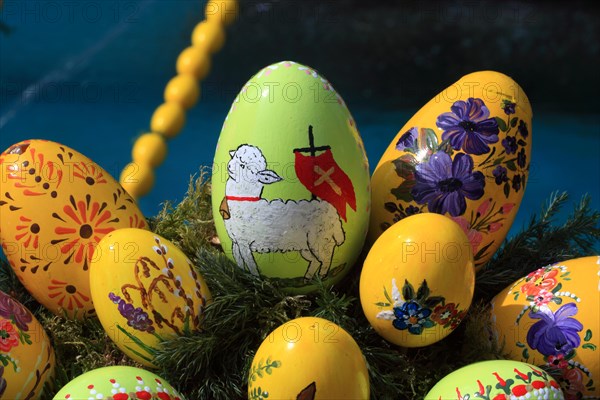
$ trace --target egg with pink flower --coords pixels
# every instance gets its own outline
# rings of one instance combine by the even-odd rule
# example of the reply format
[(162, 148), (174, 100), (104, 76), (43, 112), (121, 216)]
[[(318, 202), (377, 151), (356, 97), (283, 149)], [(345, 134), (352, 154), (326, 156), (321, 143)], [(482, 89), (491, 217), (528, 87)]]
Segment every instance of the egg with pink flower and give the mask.
[(501, 245), (515, 217), (525, 189), (530, 165), (532, 112), (529, 100), (518, 84), (508, 76), (492, 71), (482, 71), (466, 75), (433, 98), (414, 115), (396, 135), (381, 158), (372, 177), (372, 208), (368, 240), (372, 243), (392, 225), (402, 219), (415, 214), (430, 212), (446, 215), (460, 226), (470, 241), (477, 270), (484, 265)]
[(499, 343), (504, 343), (504, 351), (513, 359), (544, 367), (561, 385), (567, 399), (596, 398), (600, 395), (600, 387), (597, 383), (600, 372), (600, 283), (600, 256), (591, 256), (566, 261), (536, 269), (504, 290), (492, 300), (492, 321), (495, 334)]

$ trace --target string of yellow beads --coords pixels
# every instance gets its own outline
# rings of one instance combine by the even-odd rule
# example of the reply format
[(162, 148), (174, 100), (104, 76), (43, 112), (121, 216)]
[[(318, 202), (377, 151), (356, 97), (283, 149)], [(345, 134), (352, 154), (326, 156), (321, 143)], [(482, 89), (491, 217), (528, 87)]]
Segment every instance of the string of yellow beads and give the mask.
[(139, 198), (149, 193), (154, 184), (155, 178), (154, 169), (161, 165), (167, 154), (167, 140), (173, 138), (179, 134), (185, 123), (186, 117), (185, 112), (196, 104), (201, 94), (199, 82), (208, 75), (211, 65), (211, 55), (217, 52), (223, 47), (225, 40), (225, 27), (231, 24), (237, 18), (239, 11), (237, 0), (209, 0), (205, 9), (205, 20), (197, 24), (193, 31), (191, 40), (192, 45), (181, 52), (176, 62), (176, 70), (178, 75), (174, 77), (167, 83), (164, 93), (164, 103), (157, 107), (151, 118), (150, 125), (151, 132), (143, 134), (136, 139), (132, 151), (132, 161), (123, 170), (120, 177), (120, 183), (129, 194), (135, 198)]

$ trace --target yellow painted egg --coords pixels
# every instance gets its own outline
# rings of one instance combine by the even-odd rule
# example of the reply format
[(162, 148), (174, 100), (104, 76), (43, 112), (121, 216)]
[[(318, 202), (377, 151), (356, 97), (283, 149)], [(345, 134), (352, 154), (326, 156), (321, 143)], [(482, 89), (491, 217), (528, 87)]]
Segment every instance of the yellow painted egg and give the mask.
[(436, 384), (425, 397), (425, 400), (446, 400), (455, 399), (462, 400), (475, 399), (498, 400), (561, 400), (565, 398), (558, 383), (544, 370), (535, 366), (525, 363), (509, 360), (491, 360), (471, 364), (452, 372)]
[(379, 237), (368, 253), (360, 276), (360, 298), (363, 310), (369, 322), (380, 336), (397, 345), (408, 347), (421, 347), (437, 342), (453, 331), (465, 317), (473, 297), (475, 276), (473, 257), (468, 239), (460, 226), (447, 217), (432, 212), (410, 216), (394, 224)]
[(264, 340), (255, 355), (248, 375), (248, 399), (288, 399), (317, 400), (340, 399), (367, 400), (370, 396), (370, 387), (366, 362), (358, 345), (347, 332), (337, 325), (325, 319), (313, 317), (304, 317), (289, 321), (276, 329)]
[(146, 366), (153, 367), (153, 357), (161, 339), (180, 334), (186, 330), (194, 331), (200, 328), (205, 307), (212, 297), (203, 279), (195, 270), (191, 262), (180, 249), (167, 240), (149, 231), (131, 228), (111, 232), (102, 239), (97, 248), (97, 255), (90, 266), (90, 281), (92, 297), (98, 317), (108, 335), (124, 353)]
[(335, 284), (351, 269), (361, 251), (366, 235), (370, 210), (370, 181), (368, 164), (363, 144), (353, 119), (343, 100), (328, 81), (311, 68), (294, 62), (284, 61), (265, 67), (248, 81), (234, 101), (223, 126), (216, 150), (212, 179), (212, 204), (217, 232), (225, 252), (240, 267), (257, 276), (266, 277), (295, 292), (307, 292), (317, 287), (311, 281), (318, 276), (328, 284)]
[(90, 295), (88, 267), (98, 243), (108, 232), (125, 227), (146, 228), (146, 220), (134, 201), (104, 169), (80, 153), (59, 143), (41, 140), (28, 140), (13, 145), (0, 155), (0, 239), (4, 253), (19, 279), (36, 300), (56, 314), (80, 318), (93, 313), (93, 307)]
[(525, 189), (530, 165), (532, 113), (530, 103), (521, 87), (508, 76), (492, 71), (483, 71), (466, 75), (432, 99), (415, 114), (397, 134), (379, 161), (372, 178), (372, 209), (369, 238), (371, 243), (398, 220), (417, 213), (431, 212), (447, 215), (460, 225), (467, 235), (472, 245), (476, 269), (486, 263), (502, 243), (516, 215)]
[(42, 326), (29, 310), (12, 297), (0, 290), (0, 399), (40, 399), (45, 384), (50, 382), (54, 374), (55, 360), (55, 355), (49, 339)]
[(165, 380), (154, 373), (138, 368), (126, 366), (109, 366), (89, 371), (75, 378), (66, 385), (54, 396), (52, 400), (73, 400), (96, 399), (119, 400), (184, 400), (183, 396)]
[(512, 358), (542, 367), (549, 371), (561, 385), (567, 399), (596, 398), (600, 396), (600, 255), (574, 259), (537, 269), (508, 287), (492, 300), (492, 322), (499, 343), (504, 343), (504, 351)]

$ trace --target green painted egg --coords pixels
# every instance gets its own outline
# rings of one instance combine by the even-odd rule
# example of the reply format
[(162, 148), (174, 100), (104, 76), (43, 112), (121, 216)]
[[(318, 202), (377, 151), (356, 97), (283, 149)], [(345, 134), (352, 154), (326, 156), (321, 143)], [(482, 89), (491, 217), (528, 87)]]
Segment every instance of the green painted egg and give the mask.
[(284, 61), (266, 67), (249, 80), (235, 99), (223, 125), (214, 160), (212, 180), (212, 202), (217, 232), (225, 252), (240, 267), (257, 276), (267, 277), (296, 292), (307, 292), (315, 287), (313, 279), (318, 276), (328, 284), (336, 284), (352, 267), (362, 249), (367, 230), (370, 211), (370, 181), (368, 163), (362, 141), (353, 118), (342, 99), (328, 81), (311, 68), (294, 62)]
[(425, 397), (425, 400), (476, 399), (510, 400), (515, 399), (542, 400), (565, 399), (558, 383), (545, 371), (532, 365), (516, 361), (502, 360), (491, 360), (468, 365), (449, 374), (436, 384)]
[(143, 369), (126, 366), (110, 366), (89, 371), (73, 379), (54, 396), (53, 400), (111, 399), (116, 400), (146, 399), (173, 400), (184, 400), (183, 396), (176, 391), (170, 384), (160, 377)]

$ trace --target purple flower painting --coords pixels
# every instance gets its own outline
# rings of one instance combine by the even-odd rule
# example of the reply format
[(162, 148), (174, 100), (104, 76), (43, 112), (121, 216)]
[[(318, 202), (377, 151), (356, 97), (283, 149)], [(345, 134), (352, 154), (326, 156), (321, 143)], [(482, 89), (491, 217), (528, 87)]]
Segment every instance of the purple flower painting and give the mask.
[(473, 161), (470, 155), (461, 153), (456, 155), (454, 160), (442, 150), (432, 156), (428, 162), (417, 165), (415, 173), (416, 184), (410, 192), (419, 205), (427, 203), (429, 211), (441, 214), (449, 213), (453, 218), (464, 214), (466, 207), (466, 198), (476, 200), (482, 197), (484, 193), (485, 177), (480, 171), (473, 172)]
[(449, 142), (453, 149), (458, 150), (462, 148), (465, 153), (479, 155), (490, 152), (489, 144), (498, 142), (499, 127), (497, 121), (493, 118), (489, 118), (490, 114), (489, 110), (481, 99), (469, 98), (465, 101), (456, 101), (451, 108), (451, 112), (447, 112), (438, 116), (436, 125), (444, 131), (442, 135), (442, 140)]
[(568, 354), (580, 345), (581, 340), (578, 333), (583, 330), (583, 325), (578, 321), (571, 317), (577, 314), (578, 310), (575, 303), (569, 303), (562, 306), (554, 313), (549, 309), (544, 308), (537, 312), (530, 312), (529, 316), (533, 319), (540, 319), (529, 330), (527, 334), (527, 342), (532, 349), (536, 349), (542, 354), (546, 356), (562, 354), (564, 355)]
[(0, 292), (0, 316), (4, 318), (9, 320), (13, 320), (17, 327), (22, 331), (27, 332), (28, 330), (28, 326), (32, 321), (32, 316), (27, 309), (7, 294)]
[(135, 307), (118, 296), (111, 292), (109, 295), (110, 300), (114, 303), (118, 305), (118, 310), (123, 317), (127, 319), (127, 324), (137, 330), (149, 333), (154, 333), (155, 329), (153, 325), (153, 321), (149, 318), (148, 314), (140, 308)]
[(416, 147), (416, 143), (418, 135), (418, 131), (417, 128), (413, 127), (403, 134), (400, 138), (396, 144), (396, 149), (400, 151), (404, 151), (408, 148), (411, 149)]

